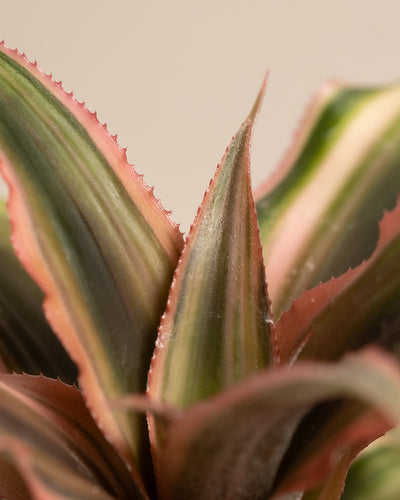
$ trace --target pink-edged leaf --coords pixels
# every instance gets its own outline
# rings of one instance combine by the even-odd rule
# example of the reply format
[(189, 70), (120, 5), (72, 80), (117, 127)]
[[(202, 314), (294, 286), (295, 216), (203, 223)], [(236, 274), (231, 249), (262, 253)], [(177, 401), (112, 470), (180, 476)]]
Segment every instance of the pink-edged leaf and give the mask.
[(4, 471), (5, 475), (1, 476), (2, 482), (0, 486), (0, 498), (16, 500), (62, 500), (66, 499), (83, 500), (111, 500), (115, 498), (97, 486), (90, 483), (80, 476), (62, 468), (55, 467), (51, 457), (43, 457), (35, 454), (18, 439), (5, 439), (0, 437), (0, 473)]
[(353, 463), (346, 478), (346, 483), (342, 497), (342, 500), (397, 500), (400, 495), (400, 479), (399, 475), (400, 459), (400, 452), (399, 427), (391, 431), (385, 436), (376, 441), (359, 455)]
[[(351, 463), (355, 455), (346, 449), (341, 451), (341, 455), (338, 459), (331, 472), (320, 487), (315, 489), (309, 490), (300, 497), (300, 500), (323, 500), (327, 499), (334, 500), (340, 500), (343, 492), (346, 477)], [(355, 454), (359, 452), (360, 447), (356, 446), (355, 449)], [(284, 496), (280, 498), (284, 500)]]
[(344, 486), (346, 474), (354, 457), (370, 443), (381, 436), (389, 428), (387, 421), (382, 420), (382, 415), (369, 409), (363, 404), (347, 399), (340, 399), (317, 406), (309, 411), (298, 427), (282, 460), (275, 484), (278, 491), (274, 497), (280, 498), (282, 491), (304, 491), (305, 497), (315, 495), (319, 498), (339, 499)]
[(395, 85), (379, 88), (355, 88), (331, 82), (322, 89), (310, 107), (286, 159), (271, 181), (257, 191), (257, 208), (270, 297), (275, 319), (290, 306), (292, 300), (299, 297), (303, 291), (344, 272), (349, 268), (357, 265), (372, 253), (378, 237), (378, 222), (384, 210), (392, 208), (400, 188), (398, 169), (400, 154), (400, 85)]
[[(305, 434), (303, 424), (298, 429), (296, 434), (303, 434), (302, 442), (291, 442), (292, 449), (297, 445), (301, 446), (300, 453), (306, 448), (311, 450), (308, 454), (311, 460), (306, 456), (301, 457), (302, 461), (306, 463), (306, 467), (299, 469), (296, 474), (297, 478), (290, 478), (290, 490), (298, 489), (298, 500), (340, 500), (345, 484), (347, 473), (353, 460), (374, 438), (382, 435), (382, 423), (374, 412), (365, 412), (363, 407), (342, 403), (342, 407), (329, 408), (330, 412), (324, 427), (330, 430), (330, 438), (326, 433), (314, 432), (310, 431), (309, 434), (314, 442), (325, 443), (325, 449), (319, 454), (314, 455), (313, 445)], [(323, 478), (322, 482), (318, 479), (319, 486), (308, 488), (308, 479), (305, 484), (305, 491), (301, 491), (304, 484), (303, 477), (312, 477)], [(274, 495), (274, 500), (297, 500), (297, 496), (292, 492)], [(347, 417), (353, 420), (353, 424), (347, 428), (343, 434), (336, 435), (337, 429), (343, 428), (343, 419)], [(314, 418), (310, 419), (309, 426), (313, 426), (315, 431), (316, 416), (314, 411)], [(360, 417), (355, 419), (354, 410), (360, 411)], [(296, 469), (296, 461), (292, 468)], [(293, 482), (297, 481), (297, 486)]]
[[(315, 488), (328, 476), (335, 463), (335, 458), (342, 448), (353, 443), (366, 443), (400, 420), (400, 368), (395, 360), (378, 349), (370, 349), (345, 358), (337, 364), (305, 363), (288, 370), (282, 368), (267, 371), (216, 397), (191, 407), (171, 426), (166, 444), (159, 458), (158, 469), (161, 498), (217, 499), (222, 498), (248, 499), (265, 498)], [(321, 412), (321, 421), (314, 421), (321, 436), (329, 437), (328, 441), (305, 440), (296, 460), (288, 464), (283, 462), (293, 439), (299, 440), (296, 433), (300, 423), (308, 417), (312, 408)], [(336, 418), (336, 428), (327, 424), (330, 416), (321, 411), (324, 405), (338, 404), (339, 399), (347, 410)], [(303, 474), (317, 458), (322, 459), (318, 473)]]
[(157, 401), (151, 399), (145, 394), (130, 394), (130, 395), (118, 398), (114, 400), (114, 406), (120, 409), (142, 413), (150, 414), (159, 420), (165, 422), (168, 426), (179, 417), (183, 411), (176, 407)]
[(371, 257), (355, 268), (350, 270), (341, 276), (304, 293), (299, 299), (294, 301), (290, 309), (282, 315), (275, 327), (277, 350), (280, 362), (292, 364), (298, 359), (335, 359), (348, 350), (357, 348), (368, 342), (379, 342), (397, 353), (400, 298), (400, 203), (390, 212), (386, 213), (380, 224), (380, 237), (376, 248)]
[(3, 478), (0, 487), (0, 498), (6, 499), (10, 498), (14, 500), (32, 500), (32, 496), (28, 490), (26, 483), (23, 479), (16, 466), (12, 463), (12, 459), (9, 453), (2, 453), (1, 448), (0, 449), (0, 477)]
[(61, 86), (18, 53), (1, 45), (0, 50), (0, 169), (10, 188), (9, 207), (13, 231), (12, 240), (18, 256), (28, 271), (44, 292), (46, 317), (79, 368), (79, 381), (89, 406), (100, 426), (130, 464), (137, 477), (151, 482), (150, 459), (145, 420), (136, 416), (113, 411), (110, 400), (126, 393), (144, 391), (159, 320), (164, 309), (170, 284), (182, 244), (181, 233), (127, 160), (125, 153), (92, 113), (63, 90)]
[(178, 407), (186, 407), (201, 399), (210, 396), (271, 364), (271, 349), (269, 321), (269, 307), (255, 209), (251, 191), (249, 168), (249, 142), (254, 120), (258, 111), (265, 87), (265, 82), (249, 116), (233, 139), (206, 193), (190, 232), (179, 263), (170, 292), (167, 309), (162, 319), (149, 376), (149, 393), (152, 399), (167, 402)]
[[(352, 477), (349, 485), (349, 475), (351, 475), (354, 464), (358, 462), (360, 456), (362, 462), (364, 455), (368, 455), (369, 449), (380, 448), (379, 442), (386, 440), (386, 435), (378, 439), (359, 454), (360, 447), (343, 446), (339, 456), (334, 464), (331, 472), (320, 487), (306, 491), (300, 500), (349, 500), (353, 498), (352, 494), (356, 493), (355, 499), (362, 500), (394, 500), (398, 498), (398, 493), (393, 496), (386, 497), (384, 492), (389, 492), (393, 491), (393, 481), (389, 481), (394, 478), (395, 486), (394, 491), (400, 492), (398, 477), (398, 468), (400, 456), (399, 448), (395, 446), (389, 451), (389, 463), (380, 463), (378, 458), (377, 470), (373, 470), (375, 463), (369, 464), (367, 458), (366, 463), (367, 467), (360, 475), (352, 485)], [(387, 471), (381, 470), (388, 466)], [(359, 484), (360, 479), (364, 485)], [(357, 470), (356, 475), (361, 471)], [(387, 434), (390, 435), (392, 431)]]
[[(134, 482), (128, 469), (117, 452), (101, 433), (88, 410), (81, 392), (76, 387), (67, 385), (58, 380), (49, 379), (42, 376), (35, 376), (12, 374), (1, 374), (0, 379), (0, 446), (3, 455), (7, 453), (13, 454), (16, 446), (25, 449), (30, 461), (45, 461), (53, 469), (56, 476), (61, 470), (71, 476), (77, 476), (77, 483), (83, 482), (119, 498), (145, 498)], [(6, 443), (11, 443), (9, 449)], [(49, 468), (49, 475), (53, 473)], [(4, 478), (0, 478), (1, 485)]]
[(0, 354), (1, 362), (4, 366), (2, 371), (36, 374), (40, 373), (53, 378), (59, 377), (67, 383), (72, 383), (76, 380), (77, 374), (76, 367), (67, 354), (47, 323), (42, 310), (43, 294), (24, 270), (14, 254), (10, 240), (10, 230), (5, 205), (0, 200)]

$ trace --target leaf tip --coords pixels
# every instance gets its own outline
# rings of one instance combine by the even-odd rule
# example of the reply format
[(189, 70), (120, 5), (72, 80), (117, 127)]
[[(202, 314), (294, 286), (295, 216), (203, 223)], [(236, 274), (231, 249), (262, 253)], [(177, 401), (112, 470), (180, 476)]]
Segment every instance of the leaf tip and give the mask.
[(261, 86), (255, 101), (246, 121), (250, 121), (253, 124), (258, 115), (260, 111), (265, 95), (268, 80), (269, 76), (269, 71), (267, 71), (262, 82)]

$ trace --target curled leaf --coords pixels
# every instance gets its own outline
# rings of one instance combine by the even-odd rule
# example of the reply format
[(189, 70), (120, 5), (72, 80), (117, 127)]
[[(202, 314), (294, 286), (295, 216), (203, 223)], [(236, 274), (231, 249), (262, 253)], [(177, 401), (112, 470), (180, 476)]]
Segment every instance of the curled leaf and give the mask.
[[(45, 464), (48, 476), (56, 476), (64, 472), (69, 477), (76, 477), (77, 483), (85, 483), (116, 497), (144, 499), (144, 497), (134, 482), (122, 459), (102, 434), (88, 411), (81, 393), (76, 387), (67, 385), (58, 380), (52, 380), (44, 377), (12, 374), (1, 374), (0, 379), (0, 447), (2, 454), (14, 456), (11, 462), (20, 469), (19, 457), (15, 457), (16, 450), (21, 449), (24, 457), (31, 463)], [(6, 477), (0, 477), (0, 484), (6, 483)]]
[[(166, 445), (160, 457), (158, 466), (161, 494), (162, 499), (175, 498), (211, 499), (224, 498), (268, 498), (294, 491), (303, 491), (317, 486), (327, 477), (335, 463), (334, 457), (343, 446), (361, 442), (365, 446), (368, 439), (375, 439), (378, 430), (381, 434), (400, 419), (399, 393), (400, 389), (400, 372), (397, 363), (384, 353), (371, 350), (348, 357), (336, 364), (307, 364), (297, 365), (291, 370), (273, 370), (257, 375), (252, 379), (206, 402), (197, 404), (183, 414), (171, 428)], [(281, 476), (280, 466), (301, 421), (315, 405), (334, 401), (341, 398), (356, 406), (357, 411), (337, 423), (336, 434), (332, 440), (314, 442), (311, 449), (304, 443), (306, 453), (304, 459), (297, 462), (287, 475)], [(306, 470), (322, 456), (326, 457), (320, 464), (318, 474), (304, 474)], [(370, 425), (358, 426), (362, 418), (367, 422), (367, 416)], [(318, 423), (323, 426), (324, 420)]]

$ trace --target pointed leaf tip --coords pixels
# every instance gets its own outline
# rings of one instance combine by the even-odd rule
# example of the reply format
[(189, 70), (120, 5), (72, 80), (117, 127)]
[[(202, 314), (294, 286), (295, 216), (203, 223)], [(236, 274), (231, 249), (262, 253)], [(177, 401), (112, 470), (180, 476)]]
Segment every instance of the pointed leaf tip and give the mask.
[(267, 84), (268, 82), (269, 72), (267, 71), (262, 82), (260, 89), (252, 108), (247, 118), (250, 122), (254, 123), (261, 109), (264, 100)]
[(169, 297), (167, 310), (162, 319), (149, 378), (149, 393), (152, 398), (182, 407), (186, 407), (201, 399), (209, 397), (253, 373), (270, 365), (272, 356), (270, 343), (269, 304), (266, 289), (265, 276), (255, 208), (250, 183), (249, 141), (253, 122), (259, 109), (265, 88), (265, 81), (250, 114), (233, 139), (224, 156), (206, 193), (190, 232), (177, 269)]

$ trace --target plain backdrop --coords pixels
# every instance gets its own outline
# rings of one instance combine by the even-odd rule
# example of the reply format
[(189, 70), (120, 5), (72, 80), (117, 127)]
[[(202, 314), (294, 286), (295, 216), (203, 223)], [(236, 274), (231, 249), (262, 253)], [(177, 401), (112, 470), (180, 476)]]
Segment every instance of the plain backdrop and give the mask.
[(264, 105), (254, 136), (252, 152), (253, 186), (261, 182), (276, 165), (288, 144), (305, 106), (316, 89), (328, 78), (335, 77), (348, 83), (372, 85), (394, 82), (400, 75), (400, 2), (396, 0), (204, 0), (200, 1), (180, 0), (68, 0), (0, 0), (0, 35), (12, 49), (17, 47), (63, 83), (66, 90), (71, 90), (105, 121), (113, 134), (118, 133), (120, 145), (128, 148), (128, 157), (162, 201), (184, 231), (188, 229), (215, 168), (231, 138), (250, 109), (266, 70), (270, 70), (269, 85)]

